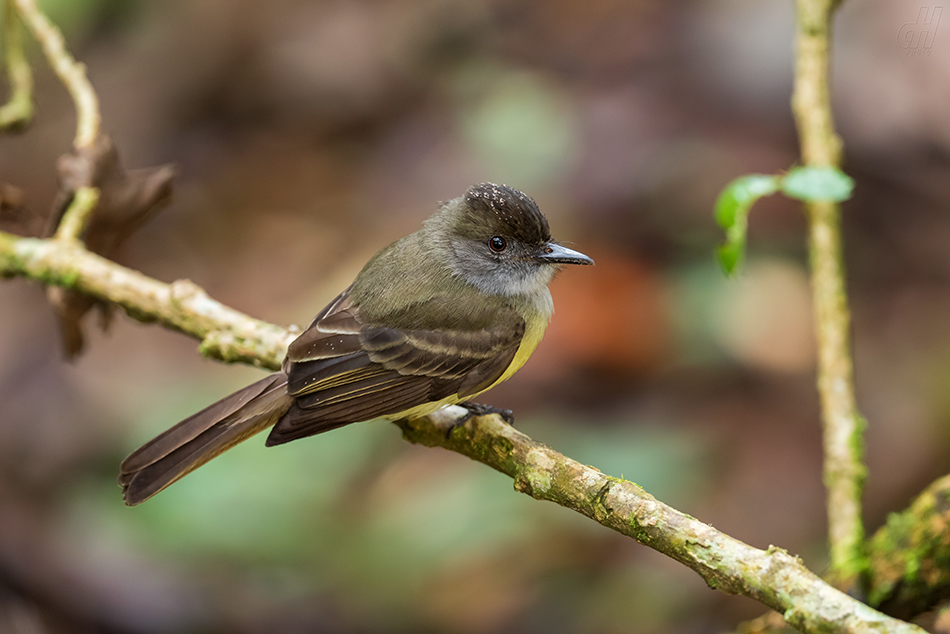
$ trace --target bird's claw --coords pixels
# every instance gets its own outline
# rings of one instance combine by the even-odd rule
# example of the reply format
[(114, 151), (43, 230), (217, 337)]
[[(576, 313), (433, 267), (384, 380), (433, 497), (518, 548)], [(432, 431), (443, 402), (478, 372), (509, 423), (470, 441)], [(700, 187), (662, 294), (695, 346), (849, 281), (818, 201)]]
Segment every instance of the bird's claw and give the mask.
[(448, 428), (446, 432), (446, 438), (450, 437), (452, 431), (457, 428), (462, 426), (472, 418), (495, 414), (501, 417), (509, 426), (514, 426), (514, 418), (513, 411), (509, 409), (505, 409), (478, 403), (466, 401), (457, 404), (468, 411), (464, 415), (455, 420)]

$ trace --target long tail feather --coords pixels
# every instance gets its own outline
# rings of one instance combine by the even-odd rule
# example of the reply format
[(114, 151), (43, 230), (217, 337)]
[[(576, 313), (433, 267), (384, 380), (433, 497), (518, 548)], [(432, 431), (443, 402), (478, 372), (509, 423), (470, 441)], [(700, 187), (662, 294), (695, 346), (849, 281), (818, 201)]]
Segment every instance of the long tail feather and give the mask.
[(282, 373), (275, 373), (230, 395), (179, 423), (147, 443), (128, 457), (121, 465), (119, 483), (122, 487), (126, 504), (131, 506), (141, 503), (192, 471), (233, 446), (275, 424), (293, 402), (287, 391), (287, 376)]

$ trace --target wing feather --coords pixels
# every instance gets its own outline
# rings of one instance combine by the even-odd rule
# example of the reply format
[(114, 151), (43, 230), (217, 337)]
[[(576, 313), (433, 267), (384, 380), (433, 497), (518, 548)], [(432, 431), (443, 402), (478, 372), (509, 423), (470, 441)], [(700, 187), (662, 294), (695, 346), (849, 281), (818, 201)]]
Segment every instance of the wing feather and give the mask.
[(422, 377), (408, 377), (412, 380), (398, 389), (391, 389), (377, 395), (373, 398), (358, 398), (348, 399), (315, 409), (305, 409), (294, 404), (271, 431), (266, 442), (268, 447), (331, 430), (354, 422), (368, 420), (393, 412), (403, 411), (419, 403), (426, 402), (430, 379)]
[(296, 363), (285, 363), (284, 371), (288, 374), (288, 392), (293, 396), (310, 392), (320, 389), (321, 381), (328, 380), (345, 380), (344, 377), (350, 373), (358, 371), (371, 365), (372, 361), (363, 351), (346, 356), (330, 359), (320, 359)]
[[(452, 328), (398, 328), (376, 323), (361, 323), (359, 308), (350, 301), (348, 290), (334, 300), (290, 346), (284, 368), (288, 376), (288, 391), (295, 399), (294, 404), (273, 428), (267, 442), (272, 445), (315, 434), (350, 423), (398, 413), (428, 402), (437, 402), (453, 394), (464, 398), (486, 389), (501, 377), (514, 358), (525, 332), (525, 321), (510, 307), (499, 305), (489, 319), (484, 319), (487, 309), (483, 302), (473, 306), (472, 311), (479, 315), (479, 323), (489, 323), (489, 327), (468, 327), (455, 315), (445, 318)], [(426, 316), (429, 324), (439, 324), (438, 313), (453, 305), (442, 297), (415, 308)]]

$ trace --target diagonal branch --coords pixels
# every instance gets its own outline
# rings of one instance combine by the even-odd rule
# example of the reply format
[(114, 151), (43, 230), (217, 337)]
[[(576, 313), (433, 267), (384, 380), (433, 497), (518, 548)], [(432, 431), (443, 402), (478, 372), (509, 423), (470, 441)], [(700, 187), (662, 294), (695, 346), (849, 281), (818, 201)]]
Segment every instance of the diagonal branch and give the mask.
[[(566, 457), (524, 435), (494, 416), (473, 419), (447, 437), (445, 432), (446, 414), (438, 413), (429, 418), (399, 422), (407, 440), (429, 446), (440, 446), (482, 462), (514, 478), (515, 490), (558, 503), (661, 552), (692, 568), (713, 588), (751, 597), (783, 613), (787, 621), (805, 632), (869, 632), (920, 633), (920, 628), (885, 616), (828, 585), (804, 567), (799, 559), (778, 548), (758, 550), (656, 500), (635, 484), (609, 476)], [(202, 340), (201, 352), (221, 358), (275, 368), (292, 336), (286, 330), (246, 316), (216, 302), (189, 281), (164, 284), (91, 253), (74, 242), (20, 238), (0, 232), (0, 277), (20, 276), (50, 284), (68, 287), (120, 305), (137, 320), (158, 323)]]
[(443, 410), (422, 421), (399, 421), (406, 440), (428, 446), (441, 446), (488, 465), (514, 478), (514, 488), (537, 499), (548, 500), (578, 512), (674, 559), (696, 571), (711, 588), (747, 596), (783, 613), (786, 622), (804, 632), (918, 632), (918, 627), (885, 616), (828, 585), (803, 565), (801, 560), (774, 546), (764, 552), (733, 538), (657, 500), (634, 483), (608, 476), (593, 467), (583, 465), (533, 440), (494, 416), (477, 419), (446, 437), (444, 429), (451, 419), (440, 420)]
[[(855, 400), (850, 343), (850, 318), (844, 278), (839, 206), (831, 202), (813, 202), (804, 204), (810, 230), (809, 244), (815, 323), (818, 345), (818, 380), (824, 435), (824, 479), (827, 490), (831, 573), (840, 587), (851, 587), (866, 567), (861, 500), (866, 472), (863, 461), (865, 420), (858, 413)], [(800, 137), (802, 158), (806, 166), (839, 166), (842, 143), (835, 133), (829, 94), (829, 59), (831, 23), (837, 3), (833, 0), (797, 0), (796, 70), (792, 105)]]

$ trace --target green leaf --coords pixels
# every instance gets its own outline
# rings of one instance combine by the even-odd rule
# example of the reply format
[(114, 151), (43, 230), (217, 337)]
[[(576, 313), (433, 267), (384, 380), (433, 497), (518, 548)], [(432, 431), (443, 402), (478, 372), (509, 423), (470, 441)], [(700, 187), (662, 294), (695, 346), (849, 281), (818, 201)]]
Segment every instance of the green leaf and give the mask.
[(737, 270), (743, 255), (744, 247), (744, 242), (740, 243), (728, 242), (717, 249), (717, 258), (724, 271), (727, 275), (731, 275)]
[(729, 184), (722, 192), (716, 202), (715, 211), (717, 222), (724, 230), (728, 230), (738, 222), (744, 222), (744, 217), (753, 203), (761, 197), (775, 193), (779, 186), (779, 178), (773, 175), (751, 174), (736, 179)]
[(784, 194), (792, 198), (804, 201), (821, 201), (840, 202), (850, 198), (854, 185), (854, 181), (839, 169), (832, 167), (798, 167), (789, 171), (782, 180), (781, 188)]
[(748, 214), (753, 204), (762, 197), (775, 193), (779, 188), (781, 182), (779, 177), (773, 175), (751, 174), (734, 180), (722, 191), (715, 205), (715, 214), (717, 222), (726, 232), (726, 243), (717, 250), (717, 257), (726, 275), (732, 275), (739, 268), (745, 249)]

